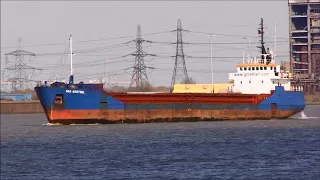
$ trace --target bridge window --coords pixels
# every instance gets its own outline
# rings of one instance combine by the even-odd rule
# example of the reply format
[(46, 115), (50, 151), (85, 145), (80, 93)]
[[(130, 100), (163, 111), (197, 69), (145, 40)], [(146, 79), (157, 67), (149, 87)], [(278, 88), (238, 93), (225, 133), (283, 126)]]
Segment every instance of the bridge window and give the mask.
[(246, 66), (245, 68), (244, 66), (244, 70), (247, 70)]
[(241, 66), (240, 68), (241, 72), (243, 69)]
[(251, 67), (249, 67), (248, 70), (251, 70)]
[(263, 85), (263, 80), (262, 83)]
[(263, 67), (260, 67), (260, 70), (263, 70)]
[(249, 80), (249, 83), (251, 83), (251, 80)]
[(267, 70), (267, 67), (264, 67), (264, 70)]
[(242, 84), (242, 81), (239, 82)]
[(272, 68), (274, 67), (270, 67), (270, 70), (274, 69)]
[(256, 67), (256, 70), (259, 70), (259, 67)]

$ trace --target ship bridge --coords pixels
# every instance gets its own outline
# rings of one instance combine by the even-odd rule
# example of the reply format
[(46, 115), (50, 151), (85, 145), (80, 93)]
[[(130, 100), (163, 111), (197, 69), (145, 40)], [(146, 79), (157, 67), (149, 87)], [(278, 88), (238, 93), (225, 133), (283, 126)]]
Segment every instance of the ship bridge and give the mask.
[(247, 94), (269, 94), (273, 90), (275, 90), (275, 86), (284, 86), (285, 90), (290, 90), (290, 83), (289, 78), (291, 77), (289, 72), (284, 72), (280, 70), (280, 65), (275, 64), (275, 54), (271, 51), (265, 54), (261, 54), (261, 58), (255, 58), (248, 57), (247, 59), (236, 65), (236, 73), (229, 73), (229, 80), (233, 80), (234, 84), (231, 91)]

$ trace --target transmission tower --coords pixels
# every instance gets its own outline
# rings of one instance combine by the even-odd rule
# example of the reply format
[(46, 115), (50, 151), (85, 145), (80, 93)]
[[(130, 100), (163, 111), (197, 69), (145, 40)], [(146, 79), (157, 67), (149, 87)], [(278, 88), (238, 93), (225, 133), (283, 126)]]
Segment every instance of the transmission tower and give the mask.
[(182, 31), (183, 31), (180, 19), (177, 22), (177, 39), (176, 52), (174, 69), (171, 84), (171, 90), (172, 90), (175, 83), (180, 81), (187, 84), (190, 84), (190, 80), (188, 76), (184, 55), (183, 48), (182, 35)]
[(130, 55), (135, 56), (135, 63), (133, 67), (130, 67), (134, 69), (133, 70), (131, 81), (129, 87), (130, 88), (135, 82), (136, 87), (138, 87), (140, 88), (149, 83), (146, 71), (147, 68), (154, 69), (151, 67), (149, 67), (145, 65), (144, 61), (144, 57), (148, 55), (150, 55), (142, 51), (142, 43), (146, 41), (142, 39), (141, 34), (141, 28), (139, 25), (137, 28), (137, 32), (136, 39), (134, 40), (136, 43), (136, 52)]
[[(5, 56), (6, 62), (6, 66), (5, 70), (12, 71), (13, 71), (13, 78), (11, 78), (7, 77), (7, 82), (11, 82), (12, 89), (13, 91), (20, 90), (24, 90), (28, 88), (30, 83), (32, 74), (33, 74), (34, 70), (40, 70), (42, 69), (35, 68), (28, 65), (26, 64), (32, 60), (32, 57), (35, 58), (36, 54), (26, 51), (22, 50), (20, 46), (21, 42), (21, 40), (19, 36), (17, 46), (17, 50), (13, 51), (14, 52), (6, 53)], [(30, 58), (27, 60), (25, 60), (24, 56), (28, 56)], [(12, 59), (8, 57), (13, 56)], [(29, 71), (32, 70), (32, 72)]]
[(110, 86), (110, 87), (115, 84), (115, 82), (113, 78), (113, 75), (109, 75), (108, 72), (108, 67), (107, 69), (108, 65), (108, 59), (107, 57), (106, 61), (104, 74), (101, 80), (102, 84), (103, 83), (106, 89), (108, 87)]

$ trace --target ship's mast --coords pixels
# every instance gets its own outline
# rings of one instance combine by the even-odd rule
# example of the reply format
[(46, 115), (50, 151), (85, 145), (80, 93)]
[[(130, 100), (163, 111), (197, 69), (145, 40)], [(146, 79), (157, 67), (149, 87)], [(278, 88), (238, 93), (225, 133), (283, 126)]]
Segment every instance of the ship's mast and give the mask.
[(73, 61), (72, 56), (73, 58), (72, 43), (75, 41), (72, 41), (72, 35), (70, 34), (69, 38), (69, 42), (70, 56), (70, 73), (69, 84), (73, 84), (74, 80), (73, 71)]
[(249, 39), (249, 43), (247, 47), (248, 52), (247, 56), (248, 60), (250, 57), (250, 53), (251, 47), (252, 39), (251, 36)]
[(107, 70), (108, 62), (108, 58), (106, 58), (106, 62), (105, 69), (102, 82), (104, 84), (108, 84), (109, 83), (108, 76), (108, 70), (107, 72), (108, 68)]
[(266, 54), (266, 51), (264, 45), (265, 44), (264, 41), (264, 27), (263, 18), (261, 18), (261, 21), (259, 25), (260, 25), (260, 28), (258, 30), (258, 35), (259, 33), (261, 40), (260, 38), (261, 47), (258, 48), (261, 48), (261, 54)]
[(70, 75), (73, 75), (73, 67), (72, 64), (73, 66), (73, 62), (72, 55), (73, 57), (72, 47), (72, 43), (73, 43), (72, 39), (72, 35), (70, 33), (69, 41), (70, 55), (70, 67), (71, 65), (70, 70)]
[(276, 35), (276, 19), (275, 21), (275, 35), (274, 39), (275, 37), (274, 48), (274, 52), (272, 53), (276, 54), (276, 38), (277, 40)]
[[(246, 46), (244, 46), (243, 57), (243, 64), (245, 61), (245, 56), (246, 50)], [(246, 37), (245, 37), (242, 39), (246, 39)]]
[[(249, 43), (247, 44), (245, 44), (243, 54), (243, 63), (245, 63), (245, 56), (246, 56), (248, 60), (250, 57), (250, 53), (251, 41), (251, 37), (249, 37)], [(247, 39), (247, 37), (242, 38), (245, 39)], [(246, 54), (247, 52), (247, 56)]]
[(211, 93), (214, 93), (213, 80), (213, 69), (212, 54), (212, 45), (213, 41), (212, 38), (213, 34), (211, 32), (210, 35), (210, 50), (211, 54), (210, 52), (211, 67)]

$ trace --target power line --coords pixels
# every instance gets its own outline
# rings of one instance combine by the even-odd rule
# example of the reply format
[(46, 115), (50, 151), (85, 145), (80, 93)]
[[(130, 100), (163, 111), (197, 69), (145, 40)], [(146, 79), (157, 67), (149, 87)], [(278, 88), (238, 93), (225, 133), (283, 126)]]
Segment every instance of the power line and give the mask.
[[(25, 47), (32, 47), (47, 46), (62, 45), (64, 45), (67, 43), (50, 43), (48, 44), (39, 44), (24, 46)], [(12, 49), (17, 47), (12, 46), (8, 46), (6, 47), (1, 47), (1, 49)]]
[[(224, 45), (237, 44), (241, 45), (245, 44), (249, 44), (248, 43), (244, 42), (213, 42), (212, 44)], [(197, 45), (198, 44), (209, 45), (212, 43), (208, 42), (183, 42), (184, 44), (193, 45), (193, 44)], [(178, 43), (176, 42), (170, 42), (152, 41), (148, 41), (151, 43), (167, 44), (174, 44), (174, 45)], [(260, 42), (256, 41), (258, 42), (251, 42), (250, 44), (260, 44)], [(268, 42), (264, 42), (267, 43), (274, 43), (274, 41), (266, 41)], [(286, 42), (286, 43), (290, 41), (276, 41), (279, 42)]]
[[(109, 38), (96, 39), (86, 40), (77, 41), (74, 43), (86, 43), (90, 42), (105, 41), (121, 39), (136, 37), (134, 35), (130, 35), (128, 36), (124, 36)], [(53, 43), (41, 44), (37, 44), (24, 46), (25, 48), (28, 47), (32, 47), (47, 46), (64, 45), (67, 43), (65, 42), (61, 42), (57, 43)], [(142, 34), (144, 36), (154, 35), (166, 33), (173, 32), (171, 31), (162, 31), (160, 32), (156, 32), (152, 33)], [(6, 47), (1, 47), (1, 49), (8, 49), (17, 48), (14, 46), (4, 46)]]
[[(79, 43), (92, 42), (101, 41), (105, 41), (117, 39), (129, 38), (136, 37), (132, 35), (130, 36), (125, 36), (113, 38), (109, 38), (101, 39), (91, 40), (77, 41)], [(153, 35), (166, 33), (173, 32), (171, 31), (160, 31), (162, 32), (149, 33), (145, 34), (141, 34), (142, 37), (142, 35), (144, 36)]]
[[(108, 50), (117, 48), (122, 47), (134, 41), (130, 41), (128, 42), (123, 43), (107, 46), (103, 46), (92, 48), (79, 50), (75, 50), (75, 54), (76, 52), (78, 56), (109, 56), (107, 55), (88, 55), (84, 54), (84, 55), (81, 53), (88, 53), (98, 51)], [(67, 53), (65, 52), (54, 52), (52, 53), (37, 53), (37, 56), (57, 56), (64, 55)], [(249, 43), (238, 42), (217, 42), (212, 44), (218, 45), (222, 45), (239, 44), (239, 45), (243, 44), (247, 44)], [(208, 45), (211, 43), (203, 42), (199, 42), (195, 43), (191, 42), (183, 42), (183, 44), (192, 45)], [(170, 44), (175, 45), (178, 43), (169, 42), (165, 42), (147, 41), (153, 43)], [(227, 48), (231, 50), (234, 49), (244, 49), (242, 48), (237, 48), (233, 47), (231, 48)], [(254, 43), (250, 43), (251, 44), (260, 43), (258, 42), (252, 42)], [(277, 41), (280, 42), (288, 42), (286, 41)], [(267, 43), (274, 43), (272, 42), (264, 42)], [(217, 45), (216, 47), (218, 47)], [(126, 47), (125, 49), (127, 49)]]
[[(232, 34), (218, 33), (213, 33), (214, 35), (223, 36), (230, 37), (234, 37), (245, 38), (243, 37), (248, 38), (260, 38), (256, 36), (249, 36), (236, 34)], [(183, 30), (190, 33), (202, 34), (205, 35), (210, 35), (210, 32), (192, 31), (194, 30)], [(281, 39), (289, 39), (287, 38), (278, 38)]]
[[(74, 43), (83, 43), (94, 42), (105, 41), (121, 39), (130, 38), (134, 37), (134, 35), (130, 35), (128, 36), (124, 36), (108, 38), (97, 39), (85, 40), (77, 41)], [(64, 45), (67, 43), (65, 42), (57, 42), (59, 43), (54, 43), (36, 44), (24, 46), (24, 48), (28, 47), (32, 47), (49, 46)], [(252, 36), (248, 36), (231, 34), (217, 33), (213, 33), (213, 34), (222, 36), (237, 37), (248, 37), (257, 38), (259, 37)], [(178, 30), (171, 30), (167, 31), (163, 31), (151, 33), (141, 34), (144, 36), (155, 35), (160, 34), (169, 33), (177, 31)], [(189, 30), (184, 30), (182, 31), (206, 35), (210, 34), (209, 32), (205, 32)], [(17, 48), (14, 46), (7, 46), (3, 47), (2, 45), (1, 49), (8, 49)], [(288, 39), (286, 38), (282, 38), (283, 39)], [(278, 39), (282, 39), (280, 38), (278, 38)]]
[[(116, 44), (85, 49), (76, 50), (75, 52), (80, 56), (109, 56), (107, 55), (100, 55), (88, 54), (88, 53), (107, 50), (112, 49), (118, 49), (122, 47), (128, 46), (132, 42), (136, 42), (137, 50), (136, 52), (123, 56), (107, 58), (110, 59), (121, 59), (115, 61), (107, 62), (106, 64), (105, 59), (96, 60), (88, 62), (82, 62), (74, 63), (75, 67), (80, 68), (99, 66), (107, 64), (128, 62), (132, 62), (134, 60), (125, 60), (124, 58), (130, 55), (136, 57), (135, 62), (137, 62), (133, 68), (136, 69), (137, 72), (145, 70), (147, 68), (153, 69), (155, 68), (148, 67), (143, 64), (146, 62), (143, 58), (145, 56), (154, 56), (149, 62), (162, 58), (171, 58), (175, 57), (178, 65), (182, 65), (182, 74), (189, 79), (188, 74), (183, 72), (187, 72), (185, 61), (186, 58), (197, 60), (207, 59), (211, 57), (203, 56), (185, 56), (184, 53), (182, 44), (199, 46), (204, 45), (209, 45), (209, 42), (182, 42), (182, 31), (184, 32), (202, 34), (206, 35), (209, 33), (195, 31), (191, 31), (182, 29), (181, 25), (181, 21), (179, 19), (177, 29), (172, 31), (167, 31), (145, 34), (143, 35), (152, 35), (171, 32), (177, 32), (177, 42), (156, 41), (144, 40), (143, 41), (141, 37), (141, 43), (139, 44), (138, 39)], [(151, 44), (148, 47), (155, 44), (162, 45), (174, 45), (177, 47), (175, 56), (165, 56), (160, 54), (171, 54), (169, 53), (161, 53), (149, 54), (142, 51), (142, 46), (142, 42), (149, 43)], [(121, 39), (128, 38), (134, 36), (123, 36), (121, 37), (111, 38), (90, 40), (78, 41), (75, 43), (84, 43), (102, 41), (106, 41), (116, 39)], [(242, 57), (234, 56), (220, 56), (214, 57), (215, 61), (234, 62), (229, 59), (242, 59)], [(245, 44), (249, 44), (242, 42), (215, 42), (214, 45), (229, 45), (233, 44), (236, 45)], [(64, 56), (67, 52), (61, 52), (57, 53), (47, 53), (37, 54), (37, 56), (51, 56), (60, 55)], [(230, 34), (216, 33), (214, 34), (217, 35), (235, 37), (249, 37), (251, 36), (246, 36)], [(45, 46), (58, 45), (67, 43), (53, 43), (51, 44), (42, 44)], [(136, 74), (140, 76), (144, 73), (147, 78), (147, 72), (141, 72)], [(43, 45), (32, 45), (24, 47), (30, 47), (41, 46)], [(143, 78), (136, 77), (135, 81), (137, 82), (138, 80)], [(285, 42), (288, 43), (288, 41), (277, 41), (277, 43)], [(61, 70), (68, 67), (61, 66)], [(145, 66), (140, 66), (139, 62), (141, 63)], [(253, 42), (251, 44), (260, 43), (258, 42)], [(276, 56), (279, 57), (289, 57), (287, 56)], [(53, 67), (50, 64), (47, 68)], [(138, 56), (142, 59), (137, 60)], [(140, 47), (140, 55), (138, 51)], [(180, 22), (180, 30), (179, 27), (179, 20)], [(138, 49), (138, 44), (141, 45)], [(192, 62), (195, 63), (202, 63), (200, 62)], [(179, 35), (181, 39), (179, 42)], [(204, 52), (210, 52), (208, 51), (201, 51)], [(175, 72), (177, 67), (175, 66)], [(239, 49), (244, 49), (242, 48), (236, 48)], [(62, 58), (59, 60), (62, 61)], [(183, 61), (180, 63), (178, 62)]]

